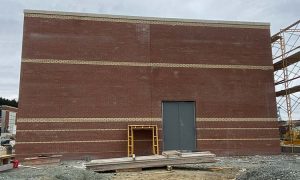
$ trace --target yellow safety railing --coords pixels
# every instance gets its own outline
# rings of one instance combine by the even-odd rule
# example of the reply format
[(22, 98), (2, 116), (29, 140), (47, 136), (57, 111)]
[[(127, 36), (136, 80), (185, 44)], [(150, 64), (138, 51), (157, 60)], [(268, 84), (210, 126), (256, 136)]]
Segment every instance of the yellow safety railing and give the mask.
[(134, 153), (134, 130), (151, 130), (152, 132), (152, 150), (153, 154), (159, 154), (158, 134), (158, 129), (157, 125), (128, 125), (128, 156), (132, 156)]

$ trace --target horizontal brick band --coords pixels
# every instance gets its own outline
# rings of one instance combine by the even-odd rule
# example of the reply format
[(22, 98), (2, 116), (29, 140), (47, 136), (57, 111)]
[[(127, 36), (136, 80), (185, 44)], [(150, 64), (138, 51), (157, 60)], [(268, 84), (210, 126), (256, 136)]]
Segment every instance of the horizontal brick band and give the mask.
[[(161, 122), (163, 118), (18, 118), (18, 122), (50, 122), (48, 123), (55, 122), (83, 122), (81, 123), (90, 122)], [(269, 121), (267, 122), (277, 121), (277, 118), (196, 118), (197, 123), (198, 122), (204, 122), (208, 121), (215, 122), (221, 122), (219, 121), (226, 122), (235, 122), (239, 121), (243, 122), (252, 121), (260, 122), (263, 121)]]
[(259, 141), (264, 140), (268, 141), (273, 140), (278, 140), (278, 141), (281, 139), (277, 138), (253, 138), (249, 139), (251, 138), (246, 139), (245, 137), (245, 139), (241, 138), (242, 139), (197, 139), (197, 141)]
[[(101, 143), (114, 142), (118, 143), (119, 142), (126, 142), (129, 140), (92, 140), (90, 141), (51, 141), (35, 142), (16, 142), (16, 144), (47, 144), (51, 143), (50, 144), (69, 143)], [(141, 142), (144, 141), (148, 142), (149, 141), (153, 141), (151, 140), (134, 140), (137, 141)], [(160, 138), (158, 141), (162, 141)]]
[(274, 129), (278, 130), (278, 128), (246, 128), (240, 127), (242, 128), (197, 128), (197, 130), (274, 130)]
[(84, 123), (89, 122), (140, 122), (160, 122), (161, 120), (161, 118), (18, 118), (17, 122), (50, 122), (48, 123), (55, 122), (80, 122)]
[(244, 22), (230, 21), (220, 21), (196, 20), (186, 19), (164, 18), (156, 18), (144, 17), (124, 16), (102, 15), (94, 14), (72, 13), (59, 12), (39, 11), (25, 11), (25, 17), (34, 17), (51, 19), (76, 20), (90, 21), (113, 22), (138, 23), (145, 24), (153, 24), (172, 25), (172, 26), (176, 25), (185, 26), (198, 26), (221, 27), (244, 28), (266, 29), (269, 29), (269, 24), (265, 23)]
[(234, 121), (232, 122), (237, 121), (278, 121), (278, 119), (276, 118), (196, 118), (197, 123), (198, 122), (207, 121), (218, 121), (216, 122), (222, 121), (226, 122), (227, 121)]
[[(98, 140), (96, 141), (53, 141), (45, 142), (47, 141), (39, 142), (16, 142), (16, 144), (46, 144), (53, 143), (51, 144), (68, 143), (97, 143), (114, 142), (127, 142), (127, 140)], [(278, 138), (258, 138), (244, 139), (240, 138), (242, 139), (197, 139), (197, 141), (253, 141), (270, 140), (281, 140)], [(137, 141), (152, 141), (150, 140), (134, 140)], [(159, 139), (159, 141), (162, 141), (162, 139)]]
[(34, 129), (32, 130), (18, 130), (18, 132), (57, 132), (64, 131), (62, 132), (75, 131), (119, 131), (126, 130), (127, 132), (127, 129), (63, 129), (47, 130), (39, 130)]
[[(126, 130), (127, 131), (129, 129), (58, 129), (52, 130), (54, 129), (48, 130), (42, 130), (35, 129), (31, 130), (18, 130), (18, 132), (57, 132), (64, 131), (62, 132), (71, 131), (122, 131)], [(276, 130), (279, 128), (197, 128), (197, 130)], [(160, 127), (158, 130), (162, 130)]]
[(165, 63), (155, 63), (133, 62), (121, 62), (105, 61), (101, 61), (79, 60), (70, 60), (48, 59), (29, 59), (23, 58), (22, 61), (24, 63), (33, 63), (54, 64), (74, 64), (89, 65), (110, 66), (122, 66), (143, 67), (153, 67), (174, 68), (188, 68), (209, 69), (238, 69), (259, 70), (273, 70), (273, 66), (265, 66), (243, 65), (232, 65), (210, 64), (187, 64)]
[[(74, 152), (75, 155), (75, 153), (78, 154), (97, 154), (100, 152), (93, 152), (88, 151), (84, 152)], [(43, 155), (47, 154), (51, 154), (51, 155), (55, 153), (51, 152), (40, 152), (42, 153), (38, 152), (40, 153), (29, 153), (32, 155), (34, 154), (39, 155), (43, 154)], [(70, 152), (66, 151), (60, 151), (59, 154), (70, 154)], [(23, 153), (25, 154), (21, 153), (16, 154), (19, 155), (28, 155), (28, 153)], [(119, 152), (123, 152), (127, 154), (127, 151), (121, 151)]]
[[(58, 129), (52, 130), (54, 129), (50, 130), (38, 130), (35, 129), (31, 130), (18, 130), (18, 132), (58, 132), (63, 131), (61, 132), (76, 131), (126, 131), (129, 129)], [(160, 128), (158, 128), (158, 130), (163, 130)]]

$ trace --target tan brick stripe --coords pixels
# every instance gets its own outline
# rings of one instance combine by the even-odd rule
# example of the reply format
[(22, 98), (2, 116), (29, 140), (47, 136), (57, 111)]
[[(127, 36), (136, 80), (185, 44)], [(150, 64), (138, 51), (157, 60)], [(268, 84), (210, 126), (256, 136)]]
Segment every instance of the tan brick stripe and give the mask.
[[(18, 130), (18, 132), (65, 132), (76, 131), (74, 132), (81, 131), (126, 131), (129, 129), (66, 129), (44, 130), (38, 130), (35, 129), (31, 130)], [(198, 130), (278, 130), (278, 128), (195, 128)], [(160, 130), (162, 130), (162, 128), (157, 129)]]
[[(98, 143), (115, 142), (127, 142), (127, 140), (95, 140), (93, 141), (52, 141), (34, 142), (16, 142), (16, 144), (52, 144), (69, 143)], [(279, 138), (244, 138), (246, 139), (241, 138), (239, 139), (197, 139), (197, 141), (259, 141), (264, 140), (268, 141), (273, 140), (278, 140), (279, 142)], [(150, 140), (135, 140), (138, 141), (152, 141)], [(162, 139), (159, 139), (159, 141), (162, 141)]]
[[(117, 142), (115, 143), (122, 142), (126, 142), (129, 140), (92, 140), (90, 141), (50, 141), (34, 142), (16, 142), (16, 144), (46, 144), (51, 143), (51, 144), (68, 143), (102, 143)], [(134, 141), (144, 142), (151, 141), (153, 140), (136, 140)], [(162, 141), (160, 138), (159, 141)]]
[(244, 139), (242, 138), (240, 139), (197, 139), (197, 141), (259, 141), (264, 140), (268, 141), (273, 140), (278, 140), (278, 141), (281, 139), (277, 138), (248, 138)]
[[(63, 129), (47, 130), (38, 130), (35, 129), (31, 130), (16, 130), (19, 132), (62, 132), (60, 131), (64, 132), (77, 131), (126, 131), (129, 129)], [(158, 128), (158, 130), (163, 130), (160, 128)]]
[(264, 121), (278, 121), (277, 118), (196, 118), (196, 121), (199, 122), (214, 121), (220, 122), (220, 121), (224, 122), (228, 122), (243, 121), (261, 121), (259, 122)]
[(57, 122), (80, 122), (84, 123), (89, 122), (160, 122), (161, 120), (161, 118), (19, 118), (18, 117), (17, 122), (50, 122), (48, 123)]
[[(26, 155), (28, 157), (32, 157), (34, 155), (38, 156), (42, 154), (43, 155), (50, 154), (48, 155), (58, 154), (58, 153), (54, 152), (47, 152), (31, 153), (19, 153), (18, 151), (17, 155), (22, 156)], [(72, 154), (103, 154), (100, 152), (92, 152), (88, 151), (84, 152), (77, 152), (63, 151), (59, 151), (59, 153), (60, 154), (69, 154), (67, 155)], [(114, 151), (118, 153), (122, 152), (127, 154), (127, 148), (126, 151)]]
[[(59, 122), (80, 122), (84, 123), (89, 122), (161, 122), (163, 118), (18, 118), (17, 122), (47, 122), (52, 123)], [(240, 122), (253, 122), (251, 121), (258, 122), (268, 122), (277, 121), (277, 118), (196, 118), (197, 123), (198, 122)]]
[(77, 131), (121, 131), (126, 130), (126, 131), (129, 129), (63, 129), (47, 130), (38, 130), (35, 129), (31, 130), (18, 130), (18, 132), (62, 132), (60, 131), (64, 132)]
[(197, 128), (197, 130), (277, 130), (280, 128)]
[(210, 64), (187, 64), (165, 63), (157, 63), (135, 62), (121, 62), (105, 61), (101, 61), (79, 60), (70, 60), (48, 59), (29, 59), (23, 58), (22, 61), (24, 63), (33, 63), (54, 64), (74, 64), (89, 65), (110, 66), (122, 66), (143, 67), (154, 67), (175, 68), (187, 68), (208, 69), (239, 69), (260, 70), (273, 70), (273, 66), (265, 66), (243, 65), (232, 65)]
[(74, 20), (92, 21), (109, 22), (133, 23), (150, 24), (174, 25), (185, 26), (200, 26), (217, 27), (221, 27), (244, 28), (267, 29), (269, 29), (269, 24), (263, 23), (240, 22), (228, 21), (218, 21), (196, 20), (183, 19), (165, 18), (154, 18), (127, 16), (117, 16), (101, 15), (72, 13), (50, 12), (25, 12), (25, 17), (34, 17), (51, 19)]

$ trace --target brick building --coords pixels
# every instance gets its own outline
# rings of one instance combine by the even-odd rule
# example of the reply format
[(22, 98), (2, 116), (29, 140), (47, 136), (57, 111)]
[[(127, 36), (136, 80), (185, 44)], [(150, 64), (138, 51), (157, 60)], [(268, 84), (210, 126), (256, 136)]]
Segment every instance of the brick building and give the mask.
[[(131, 124), (138, 125), (158, 125), (160, 150), (169, 149), (211, 151), (220, 155), (276, 154), (280, 152), (276, 113), (275, 92), (273, 82), (273, 69), (271, 55), (269, 23), (191, 20), (133, 17), (38, 11), (25, 11), (19, 106), (16, 153), (21, 157), (27, 157), (39, 155), (62, 154), (64, 158), (76, 159), (88, 156), (95, 158), (127, 156), (127, 126)], [(151, 154), (151, 134), (141, 131), (136, 134), (136, 154)]]

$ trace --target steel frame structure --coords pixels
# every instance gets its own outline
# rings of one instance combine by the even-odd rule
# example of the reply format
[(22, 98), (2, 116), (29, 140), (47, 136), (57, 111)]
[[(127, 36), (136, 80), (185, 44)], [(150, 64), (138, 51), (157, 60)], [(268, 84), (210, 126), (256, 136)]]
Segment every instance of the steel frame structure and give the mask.
[[(275, 34), (271, 37), (272, 53), (274, 68), (274, 82), (276, 93), (277, 108), (279, 115), (280, 121), (283, 115), (283, 120), (288, 120), (289, 129), (292, 130), (294, 125), (293, 120), (299, 119), (300, 113), (300, 55), (300, 20), (299, 20), (288, 27), (283, 29), (279, 32)], [(293, 138), (291, 138), (291, 144), (293, 144)], [(292, 134), (289, 135), (292, 137)], [(292, 151), (293, 153), (293, 146)]]
[(131, 157), (134, 153), (135, 148), (134, 143), (134, 130), (151, 130), (152, 132), (152, 151), (154, 155), (158, 155), (159, 153), (158, 135), (158, 126), (156, 125), (128, 125), (128, 157)]

